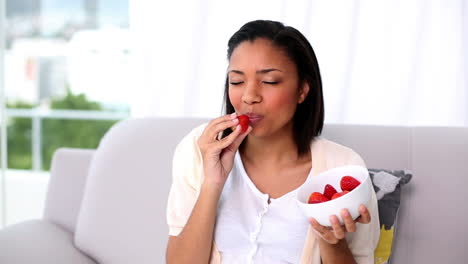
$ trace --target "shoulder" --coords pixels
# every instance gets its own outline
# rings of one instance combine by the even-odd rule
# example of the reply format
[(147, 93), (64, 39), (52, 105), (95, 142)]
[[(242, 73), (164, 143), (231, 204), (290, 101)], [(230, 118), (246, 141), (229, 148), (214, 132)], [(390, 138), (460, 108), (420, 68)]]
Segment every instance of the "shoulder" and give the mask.
[(183, 179), (190, 185), (196, 188), (198, 186), (199, 186), (203, 176), (203, 161), (201, 153), (197, 142), (204, 130), (208, 123), (204, 123), (194, 128), (180, 140), (175, 149), (173, 159), (173, 177), (176, 178)]
[(182, 140), (193, 139), (198, 139), (201, 135), (208, 124), (209, 123), (203, 123), (194, 128), (187, 134), (186, 134)]
[(188, 152), (190, 153), (196, 151), (198, 148), (197, 140), (198, 140), (208, 123), (204, 123), (194, 128), (187, 134), (183, 137), (177, 145), (176, 150), (176, 154), (180, 153), (181, 152)]
[(320, 145), (320, 146), (322, 150), (329, 152), (338, 153), (348, 153), (355, 152), (349, 147), (330, 140), (323, 137), (319, 137), (314, 140)]
[(359, 165), (366, 166), (363, 160), (359, 154), (351, 148), (349, 147), (322, 137), (319, 137), (313, 140), (312, 148), (316, 150), (316, 153), (320, 153), (325, 160), (328, 165), (327, 167), (332, 167), (346, 165)]

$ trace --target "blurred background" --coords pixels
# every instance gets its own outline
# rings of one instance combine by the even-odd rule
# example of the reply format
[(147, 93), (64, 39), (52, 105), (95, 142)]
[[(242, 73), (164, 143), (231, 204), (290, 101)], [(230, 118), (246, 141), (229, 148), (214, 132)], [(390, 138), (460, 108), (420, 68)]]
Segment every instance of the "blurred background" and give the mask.
[(101, 138), (114, 123), (126, 118), (153, 116), (172, 117), (216, 117), (221, 115), (223, 87), (227, 67), (226, 52), (228, 38), (246, 22), (258, 19), (278, 20), (296, 28), (307, 37), (316, 52), (322, 75), (325, 100), (325, 123), (341, 123), (398, 126), (468, 126), (468, 0), (296, 0), (221, 1), (209, 0), (187, 1), (88, 0), (0, 0), (0, 59), (1, 159), (2, 171), (0, 185), (0, 228), (23, 220), (41, 217), (52, 154), (58, 147), (96, 148)]

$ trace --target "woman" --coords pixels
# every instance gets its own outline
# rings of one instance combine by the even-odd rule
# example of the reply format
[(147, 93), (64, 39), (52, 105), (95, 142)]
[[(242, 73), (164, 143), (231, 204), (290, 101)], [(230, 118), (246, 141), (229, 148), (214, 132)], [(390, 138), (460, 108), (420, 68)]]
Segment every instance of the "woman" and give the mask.
[[(354, 222), (346, 209), (341, 212), (345, 223), (341, 226), (336, 216), (330, 216), (333, 226), (329, 228), (320, 225), (313, 219), (306, 220), (296, 205), (294, 198), (298, 188), (310, 177), (333, 167), (351, 164), (366, 166), (360, 156), (348, 148), (319, 137), (323, 126), (324, 112), (321, 79), (317, 61), (312, 47), (303, 35), (295, 29), (274, 21), (253, 21), (246, 24), (230, 38), (228, 45), (228, 56), (229, 64), (225, 87), (226, 114), (193, 130), (179, 144), (174, 155), (173, 180), (168, 202), (167, 217), (170, 233), (167, 251), (167, 263), (373, 263), (373, 252), (379, 237), (377, 203), (374, 193), (369, 208), (362, 205), (359, 209), (361, 216)], [(244, 114), (249, 115), (250, 125), (246, 131), (242, 132), (237, 117)]]

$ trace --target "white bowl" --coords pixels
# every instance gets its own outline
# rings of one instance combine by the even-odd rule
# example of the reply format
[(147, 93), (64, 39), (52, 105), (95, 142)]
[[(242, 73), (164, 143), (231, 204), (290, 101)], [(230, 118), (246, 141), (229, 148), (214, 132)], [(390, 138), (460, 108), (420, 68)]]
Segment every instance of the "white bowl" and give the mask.
[[(373, 189), (370, 177), (368, 171), (365, 167), (354, 165), (348, 165), (334, 168), (321, 173), (315, 176), (310, 177), (298, 190), (297, 199), (299, 206), (307, 218), (314, 217), (322, 226), (331, 226), (329, 218), (332, 215), (336, 215), (338, 218), (341, 224), (343, 224), (343, 220), (341, 217), (340, 211), (345, 208), (348, 209), (353, 220), (357, 218), (360, 214), (357, 210), (361, 204), (368, 206)], [(312, 192), (319, 192), (323, 194), (324, 188), (326, 184), (330, 184), (339, 192), (341, 192), (340, 181), (343, 176), (351, 176), (360, 181), (360, 185), (350, 192), (336, 199), (321, 203), (313, 204), (308, 204), (308, 199)]]

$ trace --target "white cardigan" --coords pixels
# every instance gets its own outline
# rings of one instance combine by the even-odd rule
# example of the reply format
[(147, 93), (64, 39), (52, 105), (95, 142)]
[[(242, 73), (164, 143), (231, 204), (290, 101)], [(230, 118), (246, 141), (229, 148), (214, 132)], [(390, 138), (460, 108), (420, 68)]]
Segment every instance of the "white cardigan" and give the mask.
[[(176, 236), (181, 232), (189, 217), (199, 194), (201, 185), (203, 181), (203, 163), (201, 154), (197, 144), (197, 140), (200, 136), (207, 124), (203, 124), (193, 130), (183, 138), (176, 148), (173, 160), (173, 181), (168, 198), (167, 215), (167, 220), (169, 227), (169, 235)], [(364, 162), (359, 155), (349, 148), (322, 138), (317, 138), (311, 143), (312, 161), (311, 177), (332, 168), (345, 165), (358, 165), (365, 166)], [(380, 229), (377, 200), (374, 192), (369, 207), (372, 219), (370, 224), (358, 224), (356, 232), (346, 234), (348, 245), (354, 257), (359, 264), (369, 264), (374, 263), (374, 251), (379, 239)], [(319, 246), (314, 233), (309, 226), (302, 251), (300, 264), (320, 264), (321, 262)], [(222, 263), (222, 255), (214, 242), (210, 263)]]

